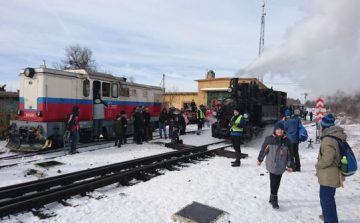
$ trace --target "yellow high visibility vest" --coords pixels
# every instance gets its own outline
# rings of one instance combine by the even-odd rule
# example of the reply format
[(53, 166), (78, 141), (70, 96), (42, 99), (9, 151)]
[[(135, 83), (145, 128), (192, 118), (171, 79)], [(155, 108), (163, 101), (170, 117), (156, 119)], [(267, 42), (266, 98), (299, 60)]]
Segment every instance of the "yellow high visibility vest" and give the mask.
[[(205, 117), (205, 116), (202, 110), (200, 109), (197, 110), (200, 111), (200, 119), (204, 119)], [(197, 119), (199, 119), (199, 115), (197, 111)]]
[[(230, 131), (233, 132), (243, 132), (243, 128), (240, 128), (234, 125), (230, 127)], [(241, 115), (240, 115), (235, 122), (237, 124), (239, 124), (240, 123), (243, 116)], [(231, 119), (232, 122), (234, 117), (235, 117), (234, 115)]]

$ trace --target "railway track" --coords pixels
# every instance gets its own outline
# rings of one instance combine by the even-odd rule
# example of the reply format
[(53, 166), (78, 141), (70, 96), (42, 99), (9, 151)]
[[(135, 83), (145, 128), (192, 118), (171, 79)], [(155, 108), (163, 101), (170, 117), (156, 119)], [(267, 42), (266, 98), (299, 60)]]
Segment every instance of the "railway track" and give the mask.
[(210, 150), (206, 149), (209, 145), (213, 145), (218, 143), (212, 143), (210, 144), (152, 156), (114, 164), (81, 171), (43, 179), (0, 188), (0, 218), (21, 212), (30, 210), (34, 208), (38, 209), (49, 203), (63, 200), (79, 194), (84, 195), (99, 188), (116, 183), (125, 186), (133, 179), (145, 181), (162, 174), (158, 172), (163, 169), (171, 170), (178, 170), (178, 166), (186, 167), (188, 163), (193, 163), (214, 155), (216, 150), (222, 149), (230, 146), (228, 145)]
[[(2, 168), (9, 167), (24, 163), (34, 162), (39, 160), (52, 159), (63, 156), (68, 155), (64, 153), (64, 148), (59, 148), (57, 149), (52, 149), (41, 151), (37, 153), (24, 153), (7, 156), (0, 157), (0, 161), (6, 162), (4, 163), (6, 164), (0, 165), (0, 169)], [(96, 148), (91, 148), (87, 150), (83, 151), (84, 152), (89, 152), (98, 150), (111, 147), (113, 144), (113, 140), (104, 140), (102, 141), (83, 144), (78, 145), (78, 149), (96, 146)], [(45, 155), (47, 154), (54, 154), (54, 156), (44, 157), (38, 158), (40, 159), (23, 160), (23, 158), (34, 157), (38, 156), (39, 155)], [(134, 143), (131, 136), (128, 139), (128, 144)], [(153, 140), (159, 139), (160, 137), (159, 135), (155, 135), (154, 137), (153, 135)], [(188, 131), (187, 134), (193, 134), (197, 131)]]

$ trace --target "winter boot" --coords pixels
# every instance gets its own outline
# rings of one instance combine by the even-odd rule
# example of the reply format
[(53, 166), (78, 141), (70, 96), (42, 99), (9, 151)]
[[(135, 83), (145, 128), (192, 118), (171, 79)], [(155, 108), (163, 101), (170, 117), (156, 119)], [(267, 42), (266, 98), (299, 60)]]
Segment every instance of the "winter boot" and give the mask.
[(240, 160), (238, 161), (232, 162), (231, 166), (234, 167), (239, 167), (241, 165), (241, 161)]
[(271, 195), (270, 198), (270, 203), (271, 203), (273, 208), (275, 209), (279, 209), (278, 200), (278, 199), (277, 195)]

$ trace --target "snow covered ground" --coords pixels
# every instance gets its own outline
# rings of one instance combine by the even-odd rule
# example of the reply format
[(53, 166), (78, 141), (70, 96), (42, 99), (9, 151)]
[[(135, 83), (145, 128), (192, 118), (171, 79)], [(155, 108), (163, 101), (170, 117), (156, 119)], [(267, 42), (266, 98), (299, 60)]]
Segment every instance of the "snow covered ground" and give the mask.
[[(230, 159), (222, 157), (214, 157), (178, 171), (163, 171), (165, 174), (144, 182), (127, 187), (120, 186), (116, 184), (101, 188), (93, 192), (93, 196), (105, 195), (102, 199), (98, 200), (87, 197), (76, 196), (68, 200), (74, 206), (68, 207), (56, 202), (45, 206), (55, 213), (55, 217), (42, 220), (30, 213), (19, 214), (2, 220), (2, 222), (104, 222), (139, 223), (168, 223), (173, 222), (170, 216), (185, 206), (195, 201), (221, 209), (229, 213), (229, 218), (232, 223), (249, 222), (321, 222), (318, 217), (321, 212), (319, 201), (319, 187), (315, 173), (315, 166), (319, 145), (314, 143), (314, 149), (308, 148), (308, 143), (300, 143), (301, 172), (289, 173), (284, 173), (279, 192), (279, 210), (274, 210), (268, 202), (270, 192), (269, 177), (264, 165), (257, 167), (256, 160), (263, 139), (270, 131), (266, 131), (263, 137), (259, 138), (248, 144), (242, 146), (242, 152), (249, 155), (248, 159), (243, 159), (241, 167), (235, 168), (230, 166)], [(45, 169), (31, 163), (0, 169), (0, 186), (8, 185), (38, 179), (33, 176), (24, 176), (23, 171), (30, 168), (42, 171), (49, 176), (59, 175), (58, 170), (61, 170), (61, 174), (151, 155), (173, 151), (163, 146), (154, 144), (148, 144), (138, 145), (131, 144), (118, 148), (112, 147), (95, 151), (60, 157), (55, 160), (66, 164)], [(355, 223), (360, 221), (360, 212), (356, 212), (360, 205), (360, 172), (346, 180), (345, 187), (337, 190), (336, 199), (339, 218), (341, 222)], [(360, 161), (360, 125), (345, 125), (345, 130), (348, 135), (348, 141)], [(209, 130), (205, 130), (202, 135), (187, 135), (182, 138), (185, 144), (198, 145), (214, 142), (220, 140), (212, 138)], [(307, 122), (306, 127), (312, 140), (315, 140), (315, 128), (314, 124)], [(0, 142), (0, 148), (4, 147), (4, 142)]]

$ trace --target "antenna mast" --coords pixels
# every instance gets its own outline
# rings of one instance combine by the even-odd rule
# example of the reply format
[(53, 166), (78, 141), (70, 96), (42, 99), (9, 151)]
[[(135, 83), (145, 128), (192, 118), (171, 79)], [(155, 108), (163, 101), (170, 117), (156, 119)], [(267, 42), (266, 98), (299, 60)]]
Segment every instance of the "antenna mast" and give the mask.
[(265, 1), (263, 1), (261, 5), (262, 9), (261, 24), (260, 36), (259, 47), (259, 56), (261, 56), (261, 54), (264, 50), (264, 42), (265, 36), (264, 38), (265, 32), (265, 15), (266, 17), (265, 8)]
[[(261, 24), (260, 36), (259, 47), (259, 58), (264, 50), (264, 46), (265, 32), (265, 15), (266, 17), (265, 8), (265, 1), (263, 1), (261, 5), (262, 9)], [(264, 81), (260, 77), (258, 78), (260, 82)]]

